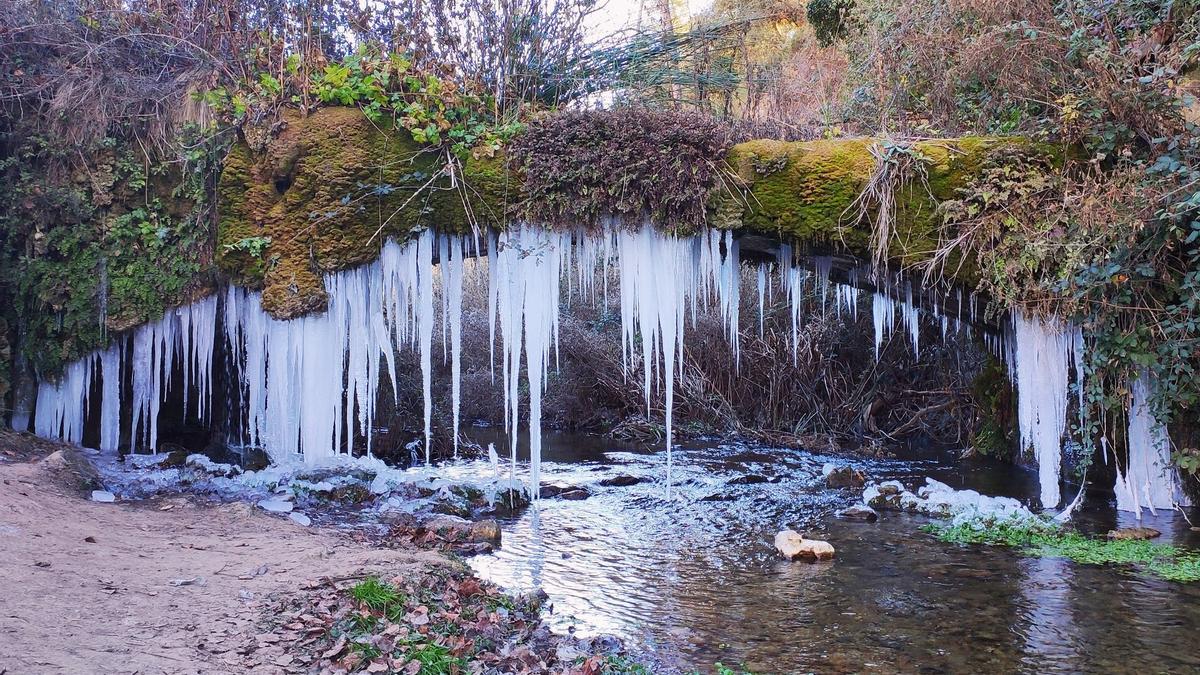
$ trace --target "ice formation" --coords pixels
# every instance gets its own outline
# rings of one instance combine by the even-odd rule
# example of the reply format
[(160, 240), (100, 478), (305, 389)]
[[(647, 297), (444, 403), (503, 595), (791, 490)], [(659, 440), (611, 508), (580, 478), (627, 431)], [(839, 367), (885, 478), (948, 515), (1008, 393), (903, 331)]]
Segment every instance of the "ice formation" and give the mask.
[[(423, 407), (424, 457), (432, 459), (432, 351), (435, 322), (441, 321), (444, 349), (451, 366), (451, 409), (456, 453), (460, 418), (463, 287), (469, 240), (423, 231), (404, 243), (386, 242), (376, 263), (326, 276), (329, 305), (325, 313), (279, 322), (262, 311), (259, 294), (238, 287), (178, 309), (116, 341), (109, 348), (68, 366), (61, 378), (40, 383), (35, 420), (36, 433), (81, 444), (90, 415), (99, 413), (99, 446), (114, 450), (125, 438), (135, 450), (156, 450), (160, 414), (166, 401), (182, 401), (183, 413), (203, 421), (212, 419), (214, 350), (224, 350), (232, 377), (230, 431), (234, 441), (265, 449), (275, 462), (320, 463), (352, 452), (362, 441), (369, 456), (381, 383), (396, 382), (396, 351), (410, 348), (419, 355)], [(700, 307), (716, 307), (737, 360), (740, 350), (741, 261), (738, 241), (730, 231), (713, 229), (691, 237), (674, 237), (648, 225), (633, 228), (611, 225), (598, 232), (561, 232), (524, 224), (487, 236), (489, 331), (493, 380), (499, 375), (513, 476), (517, 465), (522, 369), (529, 385), (530, 477), (535, 486), (540, 473), (542, 400), (552, 356), (557, 364), (559, 304), (572, 299), (608, 304), (609, 266), (615, 264), (619, 281), (622, 360), (628, 377), (639, 368), (648, 416), (661, 400), (670, 467), (675, 390), (682, 376), (684, 334), (689, 304), (694, 322)], [(1007, 341), (985, 334), (988, 345), (1006, 358), (1017, 386), (1022, 444), (1033, 449), (1039, 464), (1043, 506), (1059, 504), (1059, 471), (1073, 361), (1079, 362), (1083, 342), (1077, 327), (1016, 312)], [(1146, 383), (1140, 383), (1130, 415), (1131, 462), (1122, 476), (1122, 508), (1163, 507), (1178, 499), (1172, 482), (1160, 478), (1166, 441), (1146, 410)], [(831, 282), (832, 258), (820, 257), (809, 271), (795, 264), (791, 248), (783, 245), (776, 260), (779, 282), (790, 311), (793, 358), (797, 358), (810, 278), (813, 293), (824, 306), (831, 295), (837, 314), (857, 315), (860, 292), (855, 269), (846, 284)], [(911, 284), (900, 290), (893, 279), (880, 285), (871, 300), (876, 357), (899, 319), (915, 355), (919, 353), (921, 316)], [(944, 305), (957, 300), (959, 314), (977, 315), (977, 300), (960, 292), (931, 309), (945, 334), (961, 322), (943, 315)], [(759, 330), (763, 332), (772, 279), (761, 265), (755, 277)], [(435, 288), (441, 288), (440, 317), (435, 314)]]
[(536, 498), (540, 477), (541, 445), (541, 404), (552, 344), (556, 344), (559, 308), (562, 258), (571, 241), (571, 233), (561, 233), (534, 226), (524, 225), (499, 235), (495, 257), (496, 309), (499, 313), (503, 344), (502, 355), (506, 427), (511, 441), (510, 456), (514, 475), (516, 470), (519, 411), (519, 378), (522, 346), (524, 347), (530, 404), (530, 491)]
[(875, 292), (872, 298), (872, 312), (874, 332), (874, 351), (876, 360), (878, 360), (882, 344), (895, 325), (895, 303), (883, 293)]
[(39, 386), (35, 411), (34, 432), (40, 436), (61, 439), (70, 443), (81, 444), (83, 436), (85, 415), (88, 408), (90, 386), (92, 378), (94, 358), (88, 357), (67, 365), (62, 376), (57, 382), (43, 381)]
[(1155, 513), (1158, 509), (1171, 509), (1177, 504), (1186, 504), (1186, 499), (1181, 491), (1176, 471), (1171, 461), (1170, 443), (1165, 430), (1155, 419), (1150, 403), (1151, 391), (1149, 376), (1144, 373), (1131, 383), (1131, 399), (1128, 414), (1128, 461), (1123, 465), (1118, 462), (1118, 474), (1115, 488), (1118, 509), (1135, 513), (1140, 520), (1143, 508)]
[(1079, 328), (1054, 317), (1043, 318), (1018, 310), (1013, 313), (1012, 349), (1009, 354), (1009, 371), (1018, 392), (1018, 424), (1022, 446), (1032, 449), (1038, 465), (1041, 502), (1044, 508), (1056, 508), (1061, 501), (1060, 488), (1061, 442), (1065, 431), (1069, 389), (1076, 341), (1081, 339)]
[[(114, 451), (119, 443), (123, 376), (129, 370), (132, 384), (129, 436), (134, 447), (153, 448), (157, 446), (158, 414), (171, 383), (177, 355), (186, 390), (195, 389), (199, 399), (190, 404), (185, 392), (184, 413), (192, 406), (197, 417), (206, 421), (210, 410), (217, 299), (210, 297), (190, 305), (170, 310), (160, 320), (139, 327), (132, 336), (132, 351), (119, 342), (67, 366), (59, 380), (44, 380), (39, 383), (34, 429), (38, 435), (78, 444), (83, 442), (84, 426), (94, 407), (99, 409), (99, 447)], [(91, 403), (93, 384), (98, 383), (100, 399), (96, 407)]]

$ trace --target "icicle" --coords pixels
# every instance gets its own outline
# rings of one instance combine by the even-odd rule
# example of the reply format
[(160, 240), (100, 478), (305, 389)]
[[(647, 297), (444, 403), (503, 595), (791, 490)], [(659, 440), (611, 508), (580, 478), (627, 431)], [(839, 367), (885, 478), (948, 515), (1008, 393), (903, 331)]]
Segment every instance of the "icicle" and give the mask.
[(1071, 357), (1073, 352), (1073, 329), (1057, 318), (1041, 319), (1018, 310), (1013, 315), (1013, 338), (1015, 349), (1010, 357), (1015, 367), (1010, 371), (1018, 388), (1018, 422), (1022, 445), (1033, 449), (1039, 468), (1042, 508), (1056, 508), (1060, 502), (1061, 441), (1065, 428)]
[(443, 366), (449, 360), (449, 318), (450, 314), (448, 284), (445, 265), (450, 255), (450, 244), (451, 236), (440, 236), (434, 235), (438, 251), (437, 258), (439, 262), (441, 285), (442, 332)]
[(826, 307), (828, 288), (830, 284), (830, 277), (832, 269), (832, 258), (829, 256), (818, 256), (813, 259), (816, 292), (820, 299), (822, 310)]
[(417, 237), (417, 256), (418, 284), (416, 298), (416, 329), (419, 339), (422, 380), (426, 465), (431, 462), (432, 422), (432, 395), (431, 391), (433, 310), (432, 257), (434, 238), (432, 230), (426, 230)]
[(872, 312), (874, 332), (874, 350), (876, 361), (878, 361), (880, 350), (884, 341), (893, 328), (895, 320), (895, 304), (889, 297), (877, 291), (872, 297)]
[(100, 353), (101, 373), (100, 439), (99, 446), (101, 450), (114, 451), (118, 449), (120, 438), (120, 419), (122, 383), (122, 344), (114, 343)]
[(739, 317), (740, 309), (740, 247), (731, 230), (723, 230), (723, 239), (725, 254), (720, 265), (720, 277), (718, 287), (721, 306), (726, 328), (726, 334), (731, 344), (735, 358), (735, 369), (740, 363)]
[(1165, 430), (1154, 417), (1150, 403), (1152, 385), (1148, 373), (1142, 373), (1131, 385), (1131, 398), (1128, 416), (1127, 444), (1129, 449), (1128, 460), (1123, 469), (1119, 463), (1115, 489), (1118, 509), (1134, 513), (1139, 520), (1143, 509), (1149, 509), (1153, 515), (1160, 509), (1169, 509), (1176, 505), (1186, 505), (1187, 501), (1181, 490), (1176, 472), (1171, 460), (1170, 442)]
[(759, 332), (760, 338), (764, 335), (765, 319), (766, 268), (764, 264), (758, 264), (756, 272), (758, 308), (759, 318)]
[(445, 272), (443, 276), (449, 298), (451, 356), (452, 366), (452, 421), (454, 458), (458, 456), (458, 437), (461, 403), (461, 361), (463, 282), (463, 255), (462, 240), (456, 236), (450, 238), (447, 258), (443, 261)]
[(88, 356), (66, 366), (58, 381), (44, 380), (39, 382), (34, 423), (35, 434), (43, 437), (57, 439), (76, 445), (82, 444), (85, 415), (88, 408), (89, 392), (92, 376), (94, 357)]
[(489, 369), (492, 383), (495, 384), (495, 352), (496, 324), (498, 308), (497, 303), (497, 294), (500, 287), (498, 278), (499, 268), (497, 262), (497, 253), (498, 241), (496, 233), (489, 229), (487, 254), (488, 266), (488, 312), (489, 334)]
[(918, 309), (913, 300), (913, 294), (911, 284), (907, 284), (905, 299), (902, 305), (902, 315), (903, 323), (908, 331), (913, 352), (914, 359), (919, 358), (919, 316)]

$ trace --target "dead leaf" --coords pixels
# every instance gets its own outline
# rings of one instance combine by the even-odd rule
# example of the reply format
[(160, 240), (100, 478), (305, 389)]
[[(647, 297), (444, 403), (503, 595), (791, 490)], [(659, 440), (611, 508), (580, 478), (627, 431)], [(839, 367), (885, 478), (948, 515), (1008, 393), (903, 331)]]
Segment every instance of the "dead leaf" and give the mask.
[(321, 659), (330, 659), (337, 655), (345, 648), (347, 640), (344, 634), (331, 648), (322, 654)]

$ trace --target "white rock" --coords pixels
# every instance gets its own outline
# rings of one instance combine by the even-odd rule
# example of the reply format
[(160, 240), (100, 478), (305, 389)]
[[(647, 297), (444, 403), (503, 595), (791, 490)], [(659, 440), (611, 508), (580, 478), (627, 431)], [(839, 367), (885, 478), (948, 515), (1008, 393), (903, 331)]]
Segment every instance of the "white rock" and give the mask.
[(291, 502), (283, 499), (275, 498), (270, 498), (258, 502), (258, 506), (270, 512), (277, 513), (289, 513), (293, 510), (294, 506)]
[(789, 560), (828, 560), (833, 558), (835, 554), (835, 548), (826, 541), (809, 539), (805, 539), (800, 533), (788, 529), (779, 532), (775, 537), (775, 546), (782, 556)]
[(116, 501), (116, 496), (111, 492), (103, 490), (94, 490), (91, 494), (91, 500), (96, 502), (111, 503)]
[(289, 518), (294, 522), (303, 526), (311, 526), (311, 519), (303, 513), (294, 512), (289, 514)]
[(823, 464), (822, 471), (822, 477), (828, 477), (836, 469), (835, 465), (827, 462)]

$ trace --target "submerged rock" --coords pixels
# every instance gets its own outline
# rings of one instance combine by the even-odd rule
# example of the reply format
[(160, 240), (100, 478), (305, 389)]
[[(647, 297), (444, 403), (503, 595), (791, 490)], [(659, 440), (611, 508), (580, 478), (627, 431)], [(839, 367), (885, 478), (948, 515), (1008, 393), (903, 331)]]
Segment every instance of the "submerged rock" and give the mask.
[(790, 560), (803, 560), (812, 561), (833, 559), (835, 552), (834, 547), (826, 541), (810, 539), (806, 539), (799, 533), (793, 530), (785, 529), (776, 534), (774, 542), (777, 549), (784, 558)]
[(856, 504), (839, 511), (834, 515), (839, 518), (846, 520), (865, 522), (875, 522), (878, 518), (878, 513), (868, 505), (864, 504)]
[(1111, 540), (1147, 540), (1161, 536), (1161, 532), (1153, 528), (1147, 527), (1132, 527), (1130, 528), (1122, 528), (1111, 530), (1107, 533), (1107, 538)]
[(510, 488), (497, 493), (495, 496), (492, 508), (496, 514), (504, 516), (514, 515), (530, 505), (530, 500), (528, 494), (522, 489), (516, 489)]
[(238, 475), (242, 472), (240, 468), (235, 465), (216, 462), (207, 456), (202, 454), (192, 454), (187, 456), (185, 463), (187, 467), (206, 473), (213, 476), (224, 477), (233, 477)]
[(423, 527), (433, 532), (443, 539), (449, 542), (482, 542), (496, 544), (501, 540), (501, 529), (496, 519), (488, 519), (477, 521), (472, 521), (449, 515), (439, 515), (422, 523)]
[(591, 496), (590, 491), (585, 487), (566, 484), (555, 484), (541, 484), (539, 491), (539, 496), (544, 499), (549, 498), (559, 498), (567, 500), (580, 500), (585, 499)]
[(758, 474), (748, 474), (735, 477), (727, 481), (725, 485), (749, 485), (778, 482), (782, 479), (775, 477), (769, 477)]

